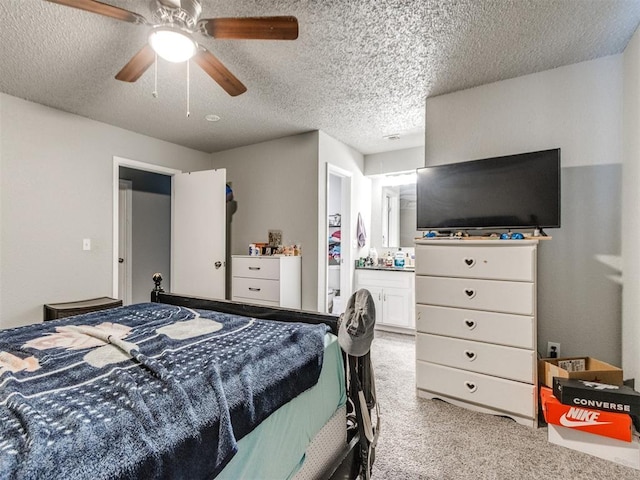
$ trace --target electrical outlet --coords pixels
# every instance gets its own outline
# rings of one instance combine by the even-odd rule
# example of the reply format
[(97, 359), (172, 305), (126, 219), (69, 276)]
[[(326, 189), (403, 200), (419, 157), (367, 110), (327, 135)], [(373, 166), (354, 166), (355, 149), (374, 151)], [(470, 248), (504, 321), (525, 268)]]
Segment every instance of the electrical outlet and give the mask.
[(548, 342), (547, 349), (547, 357), (551, 358), (555, 358), (560, 357), (560, 343), (556, 342)]

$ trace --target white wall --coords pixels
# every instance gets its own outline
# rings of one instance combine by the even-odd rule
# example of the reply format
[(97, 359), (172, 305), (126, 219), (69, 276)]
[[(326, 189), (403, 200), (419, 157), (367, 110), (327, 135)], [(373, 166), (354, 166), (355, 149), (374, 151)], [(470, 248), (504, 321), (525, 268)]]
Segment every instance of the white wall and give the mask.
[[(2, 235), (0, 239), (0, 329), (41, 321), (43, 304), (112, 295), (113, 155), (183, 170), (199, 170), (211, 168), (210, 155), (2, 94), (0, 94), (0, 115), (2, 122), (0, 133), (0, 200)], [(82, 251), (82, 238), (91, 238), (92, 251)]]
[(622, 249), (622, 264), (624, 284), (623, 295), (622, 352), (622, 363), (626, 378), (637, 378), (640, 373), (640, 349), (637, 342), (640, 337), (640, 249), (637, 244), (640, 237), (640, 75), (640, 31), (636, 31), (624, 52), (624, 85), (623, 130), (624, 134), (623, 199), (622, 220), (623, 224)]
[(600, 259), (620, 256), (620, 230), (622, 139), (622, 55), (616, 55), (427, 99), (426, 109), (426, 165), (433, 165), (558, 147), (562, 148), (562, 228), (548, 231), (554, 238), (540, 243), (538, 281), (538, 348), (544, 355), (547, 341), (561, 342), (563, 355), (589, 355), (620, 365), (621, 309), (620, 285), (614, 279), (616, 272)]
[(412, 148), (383, 152), (374, 154), (365, 155), (364, 160), (364, 174), (368, 176), (409, 171), (425, 166), (425, 147), (416, 147)]
[(572, 65), (428, 99), (426, 110), (426, 161), (428, 165), (476, 159), (562, 146), (562, 167), (622, 163), (622, 138), (621, 123), (622, 55), (616, 55)]
[[(232, 215), (230, 236), (231, 254), (248, 254), (248, 245), (255, 242), (268, 241), (268, 229), (282, 229), (284, 244), (302, 244), (302, 309), (315, 310), (317, 305), (318, 247), (317, 190), (318, 132), (312, 132), (210, 154), (214, 168), (226, 168), (228, 181), (232, 187), (238, 210)], [(231, 267), (226, 270), (231, 274)]]

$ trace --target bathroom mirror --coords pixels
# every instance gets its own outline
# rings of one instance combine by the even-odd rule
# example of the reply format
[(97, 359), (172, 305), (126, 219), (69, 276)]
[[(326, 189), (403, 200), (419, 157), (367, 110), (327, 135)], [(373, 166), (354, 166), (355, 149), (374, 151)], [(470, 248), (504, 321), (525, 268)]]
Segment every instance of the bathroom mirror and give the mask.
[(390, 174), (372, 177), (372, 212), (380, 212), (379, 215), (372, 215), (372, 246), (377, 249), (384, 248), (413, 247), (415, 238), (422, 235), (416, 228), (416, 195), (415, 172), (400, 174)]

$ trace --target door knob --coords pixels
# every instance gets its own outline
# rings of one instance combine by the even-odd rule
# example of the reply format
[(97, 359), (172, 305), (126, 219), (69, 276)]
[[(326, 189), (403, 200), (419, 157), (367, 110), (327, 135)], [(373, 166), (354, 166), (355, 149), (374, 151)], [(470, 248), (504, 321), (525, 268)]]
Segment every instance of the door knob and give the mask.
[(124, 263), (124, 259), (121, 257), (118, 258), (118, 263)]
[(214, 265), (216, 269), (218, 269), (222, 266), (222, 262), (218, 261), (216, 261)]

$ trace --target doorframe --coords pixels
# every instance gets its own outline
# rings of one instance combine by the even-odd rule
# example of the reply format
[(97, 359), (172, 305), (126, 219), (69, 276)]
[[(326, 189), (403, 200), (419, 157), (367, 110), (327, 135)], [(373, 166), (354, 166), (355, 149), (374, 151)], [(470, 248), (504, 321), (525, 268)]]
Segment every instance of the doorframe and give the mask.
[[(124, 283), (126, 291), (122, 292), (122, 300), (124, 305), (130, 305), (132, 298), (132, 206), (132, 181), (129, 180), (119, 179), (119, 194), (118, 199), (120, 203), (120, 190), (124, 191), (124, 218), (121, 217), (120, 206), (118, 204), (118, 228), (124, 227), (124, 256), (126, 263), (126, 270), (124, 273)], [(120, 289), (120, 267), (118, 266), (118, 289)], [(118, 235), (118, 257), (120, 257), (120, 235)], [(118, 265), (120, 264), (118, 258)]]
[(180, 170), (116, 156), (113, 156), (113, 170), (112, 179), (113, 219), (112, 223), (113, 229), (113, 237), (112, 242), (113, 246), (112, 255), (112, 298), (118, 298), (119, 294), (118, 261), (119, 255), (119, 172), (119, 167), (121, 166), (149, 172), (172, 176), (183, 172)]
[(341, 251), (340, 276), (340, 296), (345, 306), (348, 299), (352, 292), (353, 264), (351, 259), (352, 255), (352, 239), (354, 238), (352, 230), (353, 221), (352, 216), (352, 187), (353, 173), (328, 162), (327, 162), (325, 187), (324, 226), (323, 256), (324, 264), (324, 278), (322, 295), (324, 308), (324, 312), (328, 312), (328, 301), (327, 297), (329, 277), (329, 271), (327, 259), (327, 255), (329, 243), (328, 231), (329, 199), (329, 193), (330, 177), (333, 175), (341, 178)]

